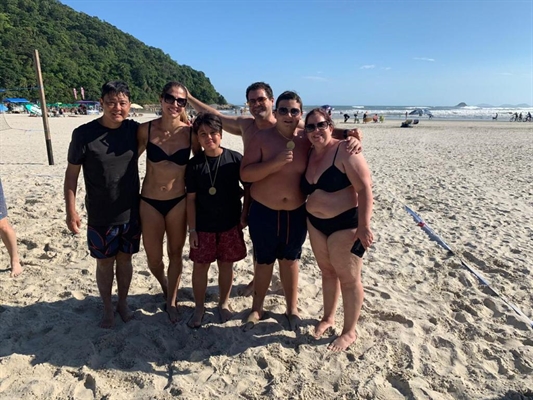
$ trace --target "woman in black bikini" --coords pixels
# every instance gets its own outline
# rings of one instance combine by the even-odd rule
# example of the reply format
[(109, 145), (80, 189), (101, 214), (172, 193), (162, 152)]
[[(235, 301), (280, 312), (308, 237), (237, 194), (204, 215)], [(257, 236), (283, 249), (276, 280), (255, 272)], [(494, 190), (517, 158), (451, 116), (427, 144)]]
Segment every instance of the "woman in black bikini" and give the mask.
[(346, 142), (332, 138), (333, 124), (330, 116), (321, 109), (314, 109), (307, 114), (305, 122), (305, 131), (313, 147), (310, 152), (306, 171), (301, 180), (301, 190), (309, 196), (306, 204), (309, 237), (314, 254), (322, 274), (324, 316), (315, 328), (315, 337), (320, 337), (329, 327), (334, 326), (334, 320), (339, 294), (343, 293), (344, 325), (341, 335), (330, 344), (328, 348), (334, 351), (343, 351), (358, 338), (355, 329), (360, 313), (364, 296), (364, 292), (361, 280), (362, 259), (363, 251), (372, 244), (373, 238), (370, 226), (373, 199), (372, 195), (370, 171), (362, 154), (351, 154), (345, 150)]
[[(162, 113), (160, 118), (140, 125), (138, 132), (139, 154), (146, 150), (146, 174), (142, 185), (140, 209), (143, 242), (150, 270), (160, 283), (166, 298), (166, 310), (172, 323), (178, 320), (176, 298), (182, 271), (182, 252), (186, 237), (186, 210), (185, 171), (192, 149), (195, 154), (201, 149), (196, 136), (192, 135), (192, 128), (179, 119), (187, 104), (187, 89), (179, 82), (169, 82), (164, 86), (160, 98)], [(167, 274), (163, 261), (163, 240), (166, 232), (167, 238), (167, 251), (169, 262)]]

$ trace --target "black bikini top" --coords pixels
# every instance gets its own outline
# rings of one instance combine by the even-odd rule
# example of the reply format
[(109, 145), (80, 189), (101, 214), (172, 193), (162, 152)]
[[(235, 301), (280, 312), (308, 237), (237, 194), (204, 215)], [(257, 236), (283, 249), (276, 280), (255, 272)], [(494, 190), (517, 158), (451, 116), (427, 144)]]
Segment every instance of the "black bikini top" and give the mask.
[(165, 152), (162, 148), (155, 144), (150, 141), (151, 122), (150, 120), (148, 128), (148, 142), (146, 148), (147, 157), (151, 162), (156, 163), (163, 161), (169, 161), (174, 163), (178, 165), (186, 165), (190, 157), (190, 152), (192, 145), (192, 126), (190, 129), (189, 147), (187, 148), (181, 149), (170, 155)]
[(346, 174), (339, 170), (335, 165), (336, 156), (339, 150), (340, 142), (333, 159), (332, 165), (321, 174), (316, 184), (310, 184), (306, 178), (307, 166), (305, 172), (301, 179), (300, 186), (301, 189), (304, 194), (309, 195), (313, 193), (317, 189), (319, 189), (330, 193), (339, 191), (352, 185)]

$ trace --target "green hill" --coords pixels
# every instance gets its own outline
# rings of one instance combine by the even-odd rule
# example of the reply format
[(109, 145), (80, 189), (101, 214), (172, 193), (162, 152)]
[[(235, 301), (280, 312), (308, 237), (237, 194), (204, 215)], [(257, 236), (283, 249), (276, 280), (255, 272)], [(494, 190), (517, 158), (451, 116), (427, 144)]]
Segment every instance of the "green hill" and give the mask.
[[(76, 11), (56, 0), (0, 0), (0, 88), (17, 89), (37, 86), (33, 62), (34, 48), (39, 51), (46, 97), (48, 102), (73, 102), (73, 88), (85, 88), (85, 99), (98, 100), (102, 83), (115, 79), (121, 79), (129, 84), (132, 94), (132, 101), (139, 103), (155, 103), (165, 83), (172, 80), (183, 82), (195, 96), (207, 103), (227, 104), (225, 98), (217, 92), (205, 74), (186, 65), (180, 65), (159, 49), (147, 46), (132, 36), (121, 31), (110, 24)], [(39, 93), (35, 90), (11, 91), (0, 93), (0, 97), (24, 97), (35, 100)]]

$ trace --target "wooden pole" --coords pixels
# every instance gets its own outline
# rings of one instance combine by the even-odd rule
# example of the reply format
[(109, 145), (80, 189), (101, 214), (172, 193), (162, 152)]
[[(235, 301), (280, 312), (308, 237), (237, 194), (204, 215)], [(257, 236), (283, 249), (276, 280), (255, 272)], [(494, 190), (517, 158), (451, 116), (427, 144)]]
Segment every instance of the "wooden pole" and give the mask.
[(54, 165), (53, 153), (52, 148), (51, 138), (48, 120), (48, 116), (45, 95), (44, 88), (41, 71), (40, 64), (39, 54), (37, 48), (34, 51), (34, 62), (38, 83), (40, 96), (41, 106), (41, 111), (44, 129), (48, 158), (49, 165)]

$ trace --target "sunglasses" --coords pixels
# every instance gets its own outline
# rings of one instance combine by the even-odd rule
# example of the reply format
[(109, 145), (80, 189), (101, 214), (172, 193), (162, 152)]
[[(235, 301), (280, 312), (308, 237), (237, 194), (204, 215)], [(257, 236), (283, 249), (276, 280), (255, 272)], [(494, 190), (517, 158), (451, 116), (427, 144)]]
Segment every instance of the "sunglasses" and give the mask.
[(319, 122), (315, 125), (316, 124), (306, 124), (304, 128), (307, 133), (313, 132), (314, 131), (318, 129), (319, 130), (326, 130), (329, 125), (330, 124), (326, 121), (321, 121), (323, 122)]
[(289, 110), (288, 108), (284, 107), (280, 107), (277, 109), (277, 113), (282, 116), (284, 116), (290, 113), (290, 114), (292, 117), (296, 117), (301, 114), (301, 110), (297, 108), (292, 108)]
[(164, 102), (168, 104), (172, 104), (172, 105), (176, 102), (178, 107), (185, 107), (187, 104), (187, 99), (185, 98), (177, 98), (167, 93), (165, 93), (163, 97)]
[(254, 104), (258, 103), (264, 104), (266, 102), (267, 98), (265, 97), (259, 97), (256, 99), (249, 99), (248, 102), (249, 105), (256, 105)]

